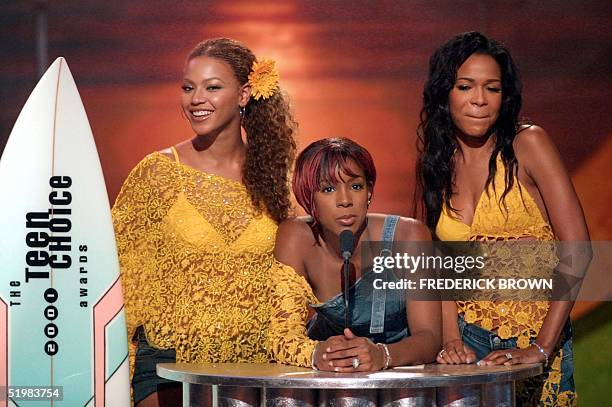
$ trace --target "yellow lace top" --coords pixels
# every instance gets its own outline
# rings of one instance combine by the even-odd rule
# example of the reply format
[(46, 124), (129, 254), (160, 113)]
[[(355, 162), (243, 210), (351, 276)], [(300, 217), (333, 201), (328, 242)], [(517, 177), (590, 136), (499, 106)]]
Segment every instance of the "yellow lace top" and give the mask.
[[(535, 202), (526, 189), (515, 176), (514, 186), (505, 197), (504, 208), (499, 203), (499, 198), (504, 190), (505, 169), (499, 156), (497, 162), (497, 170), (494, 181), (495, 191), (490, 185), (488, 194), (483, 192), (476, 207), (472, 225), (468, 226), (453, 216), (452, 212), (444, 206), (436, 228), (436, 234), (441, 240), (450, 241), (470, 240), (475, 241), (497, 241), (514, 240), (526, 237), (549, 241), (554, 239), (551, 227), (543, 218)], [(488, 330), (496, 332), (500, 338), (505, 339), (517, 336), (518, 348), (527, 348), (530, 344), (530, 338), (537, 336), (549, 307), (548, 301), (508, 301), (457, 301), (458, 312), (464, 315), (466, 322), (475, 323)], [(557, 259), (549, 245), (536, 246), (530, 245), (525, 247), (532, 252), (509, 258), (504, 266), (504, 277), (520, 277), (526, 268), (533, 269), (550, 277)]]
[(304, 277), (297, 274), (294, 269), (275, 260), (271, 274), (271, 289), (270, 300), (272, 311), (269, 332), (269, 346), (272, 359), (278, 362), (305, 367), (312, 367), (312, 355), (318, 342), (307, 337), (306, 322), (309, 314), (308, 305), (318, 303), (310, 286)]
[[(255, 209), (243, 184), (212, 174), (207, 174), (182, 164), (159, 153), (153, 153), (142, 160), (132, 171), (123, 185), (112, 211), (120, 261), (129, 339), (137, 327), (143, 325), (149, 343), (156, 348), (175, 348), (177, 362), (267, 362), (266, 336), (269, 319), (268, 273), (273, 261), (273, 249), (277, 225), (271, 218)], [(130, 362), (133, 370), (134, 350), (130, 345)]]

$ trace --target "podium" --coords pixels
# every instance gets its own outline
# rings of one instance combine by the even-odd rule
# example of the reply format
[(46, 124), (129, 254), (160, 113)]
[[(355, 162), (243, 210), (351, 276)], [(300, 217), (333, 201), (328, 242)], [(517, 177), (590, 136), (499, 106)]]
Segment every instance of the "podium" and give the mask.
[[(542, 364), (524, 364), (508, 366), (446, 365), (433, 364), (401, 367), (377, 372), (355, 373), (333, 373), (279, 364), (254, 364), (222, 363), (190, 364), (170, 363), (157, 365), (157, 374), (161, 377), (183, 383), (183, 406), (263, 406), (267, 407), (288, 406), (314, 407), (327, 406), (399, 407), (404, 406), (515, 406), (515, 381), (542, 374)], [(250, 403), (233, 399), (225, 389), (258, 388), (257, 402)]]

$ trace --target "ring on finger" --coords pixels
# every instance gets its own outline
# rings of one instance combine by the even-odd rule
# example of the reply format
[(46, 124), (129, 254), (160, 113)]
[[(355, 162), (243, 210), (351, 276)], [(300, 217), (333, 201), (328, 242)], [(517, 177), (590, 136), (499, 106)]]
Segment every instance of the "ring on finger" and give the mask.
[(356, 357), (352, 359), (352, 364), (353, 368), (357, 369), (359, 367), (360, 363), (360, 362), (359, 358)]
[(509, 360), (513, 358), (513, 355), (509, 352), (505, 354), (505, 357)]
[(446, 352), (446, 349), (443, 348), (439, 351), (438, 356), (438, 357), (442, 358), (444, 353)]

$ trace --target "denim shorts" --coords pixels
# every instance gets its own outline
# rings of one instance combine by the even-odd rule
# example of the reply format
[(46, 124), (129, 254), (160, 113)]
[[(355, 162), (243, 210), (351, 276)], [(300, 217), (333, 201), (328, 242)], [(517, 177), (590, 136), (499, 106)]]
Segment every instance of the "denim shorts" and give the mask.
[[(465, 322), (463, 316), (459, 316), (458, 323), (461, 336), (464, 343), (473, 349), (479, 361), (492, 351), (509, 349), (517, 347), (517, 338), (501, 339), (498, 335), (475, 324)], [(562, 352), (562, 356), (560, 368), (561, 377), (559, 383), (552, 385), (555, 389), (555, 393), (568, 392), (575, 393), (575, 385), (573, 377), (574, 370), (572, 340), (572, 328), (569, 318), (565, 324), (560, 337), (559, 342), (548, 359), (551, 364), (555, 356)], [(539, 386), (536, 384), (530, 387), (542, 387), (547, 380), (551, 371), (551, 366), (546, 366), (542, 375), (535, 378), (530, 382), (536, 383), (539, 382)], [(519, 398), (516, 405), (530, 405), (531, 403), (522, 403)], [(520, 397), (518, 390), (516, 398)]]
[(175, 386), (180, 386), (180, 383), (159, 377), (156, 373), (156, 365), (159, 363), (176, 363), (176, 353), (174, 349), (158, 349), (153, 347), (148, 343), (144, 329), (139, 326), (136, 331), (137, 345), (134, 374), (132, 380), (134, 404), (136, 404), (158, 390), (158, 387)]

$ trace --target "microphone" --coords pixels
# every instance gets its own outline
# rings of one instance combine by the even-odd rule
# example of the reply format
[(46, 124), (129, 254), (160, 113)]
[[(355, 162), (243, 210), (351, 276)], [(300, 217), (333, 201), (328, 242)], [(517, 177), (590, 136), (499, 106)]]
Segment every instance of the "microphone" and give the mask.
[(339, 239), (340, 237), (340, 250), (344, 261), (347, 262), (351, 258), (354, 247), (355, 239), (354, 234), (349, 230), (343, 230), (340, 234)]
[(343, 287), (344, 309), (344, 324), (345, 328), (350, 328), (349, 307), (349, 262), (354, 248), (355, 238), (353, 233), (349, 230), (343, 230), (340, 234), (340, 249), (343, 259), (343, 272), (344, 282)]

